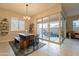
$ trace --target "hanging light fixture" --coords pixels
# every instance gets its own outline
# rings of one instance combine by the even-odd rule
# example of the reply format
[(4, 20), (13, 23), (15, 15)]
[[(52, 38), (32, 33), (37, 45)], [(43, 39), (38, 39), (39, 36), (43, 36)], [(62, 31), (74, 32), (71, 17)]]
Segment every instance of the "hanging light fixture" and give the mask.
[(32, 17), (28, 16), (28, 6), (30, 5), (26, 4), (26, 14), (23, 18), (26, 20), (30, 20), (31, 18)]

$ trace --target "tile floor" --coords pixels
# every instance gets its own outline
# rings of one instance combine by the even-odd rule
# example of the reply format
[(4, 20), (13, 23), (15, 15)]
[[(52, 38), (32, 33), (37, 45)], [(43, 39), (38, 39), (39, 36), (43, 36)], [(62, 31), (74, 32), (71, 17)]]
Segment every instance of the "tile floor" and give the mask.
[[(65, 39), (64, 43), (60, 46), (60, 45), (53, 43), (52, 43), (45, 41), (40, 41), (47, 44), (46, 45), (38, 50), (29, 55), (30, 56), (79, 56), (79, 40), (75, 39)], [(8, 42), (8, 41), (4, 42), (0, 42), (0, 56), (15, 56), (15, 55), (13, 51)]]

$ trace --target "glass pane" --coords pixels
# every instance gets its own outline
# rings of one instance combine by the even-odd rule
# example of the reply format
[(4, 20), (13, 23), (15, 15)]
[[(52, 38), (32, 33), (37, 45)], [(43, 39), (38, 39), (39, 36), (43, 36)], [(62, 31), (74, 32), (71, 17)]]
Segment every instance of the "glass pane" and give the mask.
[(58, 14), (56, 15), (51, 15), (50, 18), (50, 41), (57, 42), (59, 42), (59, 15)]
[(11, 31), (24, 31), (25, 29), (25, 21), (22, 19), (16, 17), (12, 17), (11, 20)]
[(18, 21), (16, 17), (12, 17), (11, 20), (11, 31), (18, 31)]
[(39, 36), (39, 38), (42, 38), (42, 19), (38, 19), (37, 22), (37, 33)]
[(78, 32), (79, 32), (79, 20), (74, 20), (73, 23), (73, 31)]
[(43, 39), (45, 40), (49, 40), (48, 37), (49, 37), (48, 26), (48, 17), (44, 17), (46, 18), (43, 18), (43, 30), (42, 35), (43, 33)]
[(21, 31), (24, 31), (25, 29), (25, 22), (22, 20), (17, 21), (19, 22), (19, 29), (17, 30)]

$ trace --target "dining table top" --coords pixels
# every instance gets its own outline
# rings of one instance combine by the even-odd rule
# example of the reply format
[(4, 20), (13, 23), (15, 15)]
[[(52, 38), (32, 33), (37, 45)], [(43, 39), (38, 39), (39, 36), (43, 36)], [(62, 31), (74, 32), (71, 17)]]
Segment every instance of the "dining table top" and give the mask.
[(18, 35), (14, 38), (19, 41), (20, 41), (20, 39), (19, 35), (28, 36), (33, 35), (35, 34), (28, 33), (30, 34), (24, 33), (18, 33)]
[(35, 34), (29, 33), (17, 33), (20, 35), (27, 36), (33, 35)]

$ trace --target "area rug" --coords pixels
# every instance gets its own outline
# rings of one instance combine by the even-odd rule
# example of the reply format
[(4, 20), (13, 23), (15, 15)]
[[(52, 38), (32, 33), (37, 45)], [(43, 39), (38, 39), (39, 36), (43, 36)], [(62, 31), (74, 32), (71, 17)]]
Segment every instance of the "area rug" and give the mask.
[(26, 56), (34, 52), (47, 44), (39, 42), (38, 47), (37, 44), (34, 48), (34, 50), (32, 46), (22, 51), (19, 51), (18, 45), (16, 45), (12, 42), (14, 41), (10, 41), (9, 43), (14, 52), (15, 56)]

